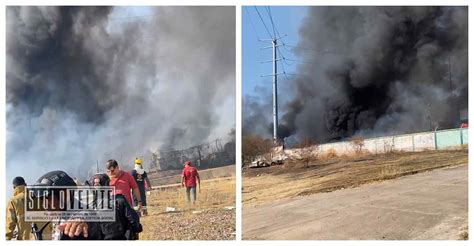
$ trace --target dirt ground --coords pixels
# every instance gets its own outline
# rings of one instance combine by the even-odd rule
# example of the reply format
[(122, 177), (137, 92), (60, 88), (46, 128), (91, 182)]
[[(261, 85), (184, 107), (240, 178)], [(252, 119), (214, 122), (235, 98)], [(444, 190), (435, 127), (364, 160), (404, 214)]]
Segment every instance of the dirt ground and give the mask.
[[(185, 192), (183, 188), (177, 187), (170, 187), (153, 191), (147, 199), (149, 215), (141, 217), (141, 222), (145, 230), (140, 235), (140, 240), (235, 240), (236, 217), (235, 214), (235, 177), (230, 177), (232, 178), (208, 180), (202, 182), (202, 189), (197, 195), (198, 198), (195, 206), (189, 205), (185, 200)], [(173, 208), (177, 211), (171, 212), (166, 212), (167, 208)]]
[(247, 168), (242, 171), (242, 198), (243, 206), (253, 206), (286, 198), (297, 197), (359, 186), (363, 184), (375, 182), (450, 166), (462, 165), (468, 163), (468, 149), (461, 150), (413, 152), (398, 152), (379, 155), (372, 155), (348, 156), (328, 158), (323, 158), (310, 162), (308, 167), (304, 167), (303, 163), (296, 161), (286, 161), (284, 165), (259, 168)]
[(249, 206), (243, 207), (242, 225), (243, 239), (262, 240), (468, 240), (468, 164), (460, 165), (438, 169), (374, 183), (367, 184), (354, 188), (284, 199), (255, 206)]

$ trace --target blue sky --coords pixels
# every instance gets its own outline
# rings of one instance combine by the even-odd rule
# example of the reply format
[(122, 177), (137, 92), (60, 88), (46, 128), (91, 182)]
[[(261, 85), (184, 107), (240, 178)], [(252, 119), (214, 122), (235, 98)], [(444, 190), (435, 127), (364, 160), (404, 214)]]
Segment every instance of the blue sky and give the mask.
[[(256, 85), (267, 87), (270, 91), (272, 87), (272, 77), (260, 77), (272, 73), (272, 67), (271, 63), (260, 63), (263, 61), (268, 61), (272, 59), (272, 53), (271, 49), (260, 49), (264, 47), (271, 46), (271, 42), (261, 42), (257, 39), (270, 39), (269, 35), (264, 26), (254, 6), (243, 6), (242, 11), (242, 96), (249, 95), (255, 95), (254, 89)], [(274, 24), (281, 36), (288, 35), (280, 40), (280, 44), (297, 45), (299, 36), (298, 31), (303, 18), (306, 17), (307, 7), (299, 6), (269, 6)], [(273, 35), (272, 25), (267, 11), (264, 6), (257, 6), (258, 11), (270, 32)], [(287, 73), (293, 73), (298, 64), (289, 62), (287, 64), (278, 62), (278, 69), (280, 73), (284, 68)], [(291, 51), (291, 47), (279, 47), (282, 54), (286, 59), (296, 58)], [(279, 76), (280, 85), (286, 82), (285, 75)]]

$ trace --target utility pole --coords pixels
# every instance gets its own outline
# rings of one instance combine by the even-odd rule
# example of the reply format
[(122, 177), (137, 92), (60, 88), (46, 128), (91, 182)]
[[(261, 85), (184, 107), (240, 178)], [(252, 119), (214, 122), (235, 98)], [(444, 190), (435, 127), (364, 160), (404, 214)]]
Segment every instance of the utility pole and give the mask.
[(279, 75), (283, 75), (280, 73), (278, 73), (277, 66), (277, 61), (279, 60), (277, 54), (278, 46), (278, 40), (286, 36), (285, 34), (284, 36), (277, 38), (268, 39), (262, 40), (261, 39), (258, 41), (270, 41), (272, 42), (272, 46), (261, 48), (263, 49), (272, 48), (272, 60), (270, 61), (265, 61), (260, 63), (272, 62), (272, 66), (273, 70), (272, 74), (268, 75), (263, 75), (260, 77), (272, 76), (273, 80), (273, 141), (274, 145), (278, 145), (278, 92), (278, 88), (277, 79)]
[(276, 62), (277, 55), (277, 39), (273, 39), (272, 41), (273, 57), (273, 105), (273, 141), (275, 145), (278, 144), (278, 110), (277, 81), (277, 60)]

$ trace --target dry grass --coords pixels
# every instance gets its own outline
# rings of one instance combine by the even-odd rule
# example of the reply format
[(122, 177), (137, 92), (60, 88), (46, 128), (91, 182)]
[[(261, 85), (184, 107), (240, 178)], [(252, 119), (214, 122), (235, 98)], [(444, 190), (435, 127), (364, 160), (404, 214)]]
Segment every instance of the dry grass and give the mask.
[(350, 139), (350, 140), (355, 153), (358, 154), (362, 153), (363, 149), (365, 145), (365, 142), (363, 137), (359, 136), (355, 136)]
[(325, 153), (321, 155), (320, 159), (323, 160), (329, 160), (337, 157), (336, 151), (333, 149), (329, 149), (329, 150), (325, 152)]
[(367, 183), (390, 179), (449, 166), (464, 165), (468, 163), (468, 154), (467, 150), (411, 152), (406, 153), (396, 152), (380, 155), (370, 155), (336, 156), (331, 159), (320, 159), (311, 163), (308, 168), (301, 168), (302, 165), (295, 162), (287, 162), (282, 166), (278, 166), (256, 169), (246, 169), (243, 173), (243, 189), (242, 200), (244, 205), (253, 205), (281, 199), (323, 192), (329, 192), (337, 189), (355, 187)]
[(468, 240), (468, 232), (466, 231), (464, 232), (462, 232), (459, 237), (459, 240)]
[(463, 227), (460, 232), (459, 236), (459, 240), (469, 240), (468, 227), (467, 225)]
[[(202, 182), (202, 189), (197, 194), (197, 201), (193, 209), (210, 208), (216, 206), (234, 204), (235, 202), (235, 181), (234, 177), (229, 179), (219, 179), (207, 180)], [(147, 197), (148, 205), (156, 209), (157, 208), (174, 207), (180, 210), (190, 209), (189, 205), (185, 199), (185, 188), (178, 186), (155, 191), (154, 191)]]
[[(149, 179), (153, 186), (166, 185), (166, 184), (179, 183), (181, 179), (181, 170), (170, 170), (166, 171), (160, 171), (149, 175)], [(212, 168), (201, 170), (200, 171), (198, 167), (200, 177), (204, 180), (208, 180), (218, 178), (235, 176), (235, 165), (221, 166), (223, 167)]]
[[(195, 206), (189, 205), (185, 199), (185, 192), (184, 188), (173, 187), (162, 190), (154, 191), (147, 198), (149, 215), (140, 218), (145, 231), (140, 235), (140, 239), (149, 240), (231, 240), (235, 238), (235, 209), (228, 210), (223, 208), (226, 206), (235, 206), (235, 178), (228, 178), (222, 179), (207, 180), (202, 183), (202, 189), (197, 195), (197, 201)], [(176, 212), (169, 213), (165, 212), (166, 207), (171, 207), (176, 208)]]
[(379, 179), (385, 179), (394, 175), (401, 173), (401, 169), (399, 166), (395, 165), (382, 165), (380, 168)]

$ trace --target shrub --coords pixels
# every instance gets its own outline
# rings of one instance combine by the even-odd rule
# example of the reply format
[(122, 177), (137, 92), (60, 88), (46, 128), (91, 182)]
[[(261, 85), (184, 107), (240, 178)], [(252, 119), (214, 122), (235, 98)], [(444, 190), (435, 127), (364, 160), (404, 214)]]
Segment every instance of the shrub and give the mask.
[(361, 154), (363, 150), (365, 144), (364, 139), (363, 137), (359, 136), (355, 136), (350, 139), (350, 140), (355, 153), (356, 154)]
[(253, 161), (258, 157), (263, 156), (271, 152), (273, 147), (273, 143), (271, 139), (267, 139), (257, 136), (243, 136), (242, 139), (242, 162), (245, 163), (249, 163)]
[(305, 168), (309, 167), (309, 163), (313, 160), (317, 159), (319, 155), (319, 145), (312, 140), (310, 139), (304, 139), (295, 147), (299, 148), (297, 150), (298, 152), (299, 160), (303, 162)]

